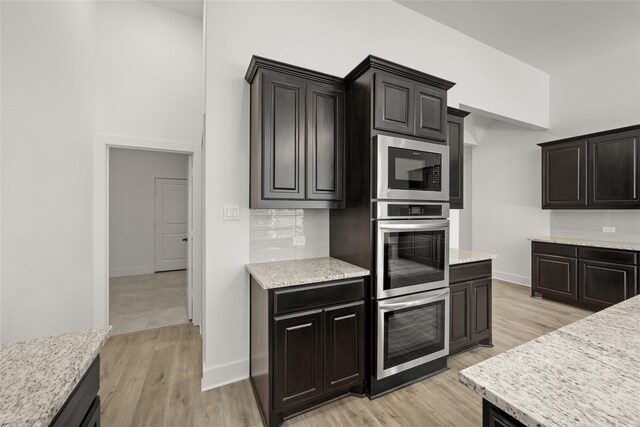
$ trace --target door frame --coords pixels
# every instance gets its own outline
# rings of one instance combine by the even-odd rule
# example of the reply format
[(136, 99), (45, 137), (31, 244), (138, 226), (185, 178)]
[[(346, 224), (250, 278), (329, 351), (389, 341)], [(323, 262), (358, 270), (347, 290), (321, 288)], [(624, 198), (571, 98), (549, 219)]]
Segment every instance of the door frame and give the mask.
[(192, 253), (188, 253), (188, 263), (191, 267), (192, 275), (187, 274), (192, 297), (192, 324), (199, 326), (201, 334), (204, 334), (204, 276), (203, 177), (202, 148), (201, 143), (180, 142), (103, 134), (95, 134), (94, 159), (94, 269), (94, 323), (96, 328), (109, 326), (109, 148), (122, 148), (179, 153), (188, 155), (188, 180), (189, 184), (188, 231), (191, 241)]

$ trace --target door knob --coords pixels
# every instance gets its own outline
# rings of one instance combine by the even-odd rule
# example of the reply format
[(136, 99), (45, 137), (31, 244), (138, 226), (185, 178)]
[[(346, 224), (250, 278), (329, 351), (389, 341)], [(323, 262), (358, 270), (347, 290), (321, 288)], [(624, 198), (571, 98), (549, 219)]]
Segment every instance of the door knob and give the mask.
[(188, 240), (188, 238), (186, 237), (182, 239), (182, 241), (187, 242)]

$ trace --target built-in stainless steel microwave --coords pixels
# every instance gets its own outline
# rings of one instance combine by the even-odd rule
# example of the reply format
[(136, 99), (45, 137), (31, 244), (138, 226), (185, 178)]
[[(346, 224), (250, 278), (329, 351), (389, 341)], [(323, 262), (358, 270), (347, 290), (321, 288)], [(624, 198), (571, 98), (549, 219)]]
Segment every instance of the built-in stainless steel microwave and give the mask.
[(445, 201), (449, 201), (449, 146), (382, 135), (376, 135), (374, 139), (377, 171), (376, 188), (376, 199)]

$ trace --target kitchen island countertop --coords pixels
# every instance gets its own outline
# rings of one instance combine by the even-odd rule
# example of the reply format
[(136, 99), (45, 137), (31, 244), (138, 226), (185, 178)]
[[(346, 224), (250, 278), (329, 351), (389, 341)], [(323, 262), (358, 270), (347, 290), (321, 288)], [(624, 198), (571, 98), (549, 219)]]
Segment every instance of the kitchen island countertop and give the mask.
[(640, 295), (606, 309), (461, 371), (459, 375), (461, 382), (509, 415), (529, 426), (567, 426), (594, 425), (640, 426), (640, 369)]
[(0, 426), (47, 426), (57, 414), (98, 355), (102, 347), (108, 338), (111, 328), (94, 329), (0, 345)]

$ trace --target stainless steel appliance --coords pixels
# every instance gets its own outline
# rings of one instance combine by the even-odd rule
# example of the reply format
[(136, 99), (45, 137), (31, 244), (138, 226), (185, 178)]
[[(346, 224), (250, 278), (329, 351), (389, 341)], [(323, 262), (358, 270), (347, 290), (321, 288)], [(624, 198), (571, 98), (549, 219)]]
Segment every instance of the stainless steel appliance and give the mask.
[[(386, 378), (442, 358), (446, 367), (446, 357), (449, 352), (449, 238), (448, 203), (378, 201), (376, 205), (375, 234), (375, 301), (374, 308), (375, 340), (374, 387), (378, 387), (375, 381), (396, 382)], [(405, 382), (410, 382), (420, 377), (408, 377)], [(442, 360), (436, 366), (442, 367)]]
[(376, 378), (380, 379), (449, 355), (449, 288), (443, 288), (438, 290), (376, 301), (377, 321), (377, 355)]
[(382, 135), (376, 135), (374, 139), (376, 159), (376, 199), (445, 201), (449, 201), (449, 146)]

